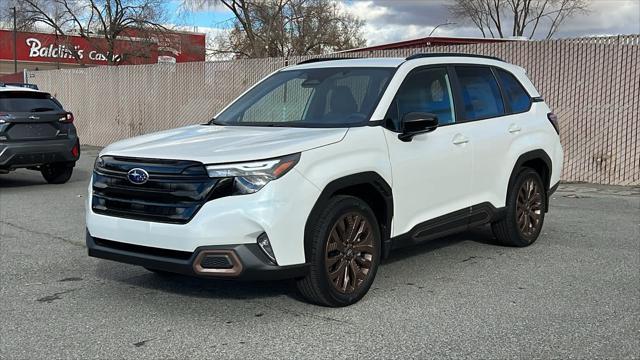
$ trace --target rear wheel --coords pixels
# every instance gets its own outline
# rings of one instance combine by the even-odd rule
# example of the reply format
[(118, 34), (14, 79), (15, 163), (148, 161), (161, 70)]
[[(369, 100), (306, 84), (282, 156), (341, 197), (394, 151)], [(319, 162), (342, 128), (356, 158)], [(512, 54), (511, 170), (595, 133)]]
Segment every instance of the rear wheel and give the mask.
[(300, 293), (308, 300), (319, 305), (337, 307), (350, 305), (361, 299), (368, 291), (375, 277), (380, 260), (381, 237), (379, 227), (375, 216), (367, 204), (358, 198), (350, 196), (336, 196), (330, 200), (326, 208), (312, 225), (310, 244), (310, 270), (308, 275), (297, 283)]
[(43, 165), (40, 170), (44, 178), (48, 183), (53, 184), (64, 184), (72, 177), (74, 162), (69, 163), (56, 163)]
[(546, 197), (546, 191), (541, 178), (537, 172), (529, 168), (524, 168), (517, 176), (507, 196), (506, 213), (504, 218), (492, 224), (492, 230), (497, 239), (502, 243), (509, 246), (523, 247), (531, 244), (536, 241), (541, 231), (544, 221), (547, 198)]

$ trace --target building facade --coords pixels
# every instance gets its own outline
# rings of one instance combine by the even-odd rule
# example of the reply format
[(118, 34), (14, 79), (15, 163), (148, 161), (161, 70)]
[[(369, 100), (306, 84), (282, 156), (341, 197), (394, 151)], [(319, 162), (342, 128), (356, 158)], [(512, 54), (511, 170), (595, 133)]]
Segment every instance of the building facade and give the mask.
[(114, 64), (121, 65), (150, 64), (161, 62), (178, 63), (196, 61), (205, 61), (205, 34), (188, 32), (171, 32), (138, 34), (133, 32), (115, 41), (112, 47), (102, 37), (60, 36), (53, 34), (30, 32), (18, 32), (16, 44), (17, 69), (20, 74), (7, 77), (14, 73), (14, 35), (12, 30), (0, 30), (0, 79), (19, 78), (23, 70), (45, 70)]

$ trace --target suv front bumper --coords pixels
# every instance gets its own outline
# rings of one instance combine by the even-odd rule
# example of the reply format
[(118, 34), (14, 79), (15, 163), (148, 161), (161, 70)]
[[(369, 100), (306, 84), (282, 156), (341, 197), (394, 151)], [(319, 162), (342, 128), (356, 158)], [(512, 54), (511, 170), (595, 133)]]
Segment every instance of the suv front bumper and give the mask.
[[(63, 139), (23, 141), (13, 141), (4, 143), (0, 143), (0, 168), (5, 169), (10, 169), (23, 168), (61, 162), (74, 162), (78, 160), (80, 154), (79, 141), (77, 137), (70, 137)], [(72, 152), (74, 146), (78, 146), (77, 151), (78, 156), (74, 156)]]
[(95, 238), (86, 232), (86, 242), (89, 256), (142, 266), (151, 269), (193, 276), (211, 278), (247, 280), (274, 280), (304, 277), (308, 268), (307, 264), (284, 266), (272, 265), (256, 244), (247, 244), (208, 246), (199, 247), (193, 252), (175, 251), (164, 249), (141, 246)]
[(306, 262), (304, 243), (304, 232), (307, 219), (319, 195), (319, 190), (294, 169), (284, 176), (267, 184), (264, 188), (254, 194), (227, 196), (206, 202), (188, 223), (178, 224), (149, 221), (99, 214), (92, 211), (92, 185), (89, 185), (89, 193), (86, 204), (86, 225), (91, 236), (133, 246), (162, 249), (169, 252), (196, 253), (206, 248), (224, 249), (238, 245), (257, 245), (257, 240), (264, 232), (268, 236), (277, 264), (282, 267), (302, 264)]

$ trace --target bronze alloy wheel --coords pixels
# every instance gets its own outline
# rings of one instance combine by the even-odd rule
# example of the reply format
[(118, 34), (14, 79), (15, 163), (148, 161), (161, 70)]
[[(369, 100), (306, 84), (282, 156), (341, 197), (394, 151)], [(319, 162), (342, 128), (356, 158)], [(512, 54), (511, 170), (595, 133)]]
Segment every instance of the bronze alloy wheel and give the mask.
[(362, 286), (370, 274), (374, 252), (374, 235), (371, 225), (365, 216), (356, 212), (350, 212), (340, 217), (333, 226), (326, 244), (325, 257), (325, 266), (331, 283), (338, 292), (346, 294), (351, 294)]
[(516, 218), (518, 227), (522, 235), (526, 237), (532, 237), (538, 232), (542, 222), (543, 212), (543, 197), (542, 190), (537, 182), (532, 178), (528, 178), (522, 185), (518, 192), (516, 204)]

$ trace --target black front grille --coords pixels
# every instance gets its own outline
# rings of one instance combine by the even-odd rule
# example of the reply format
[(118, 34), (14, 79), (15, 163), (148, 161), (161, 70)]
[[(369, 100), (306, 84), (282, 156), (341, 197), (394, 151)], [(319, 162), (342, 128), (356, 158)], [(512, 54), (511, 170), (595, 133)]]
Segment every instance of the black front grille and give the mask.
[[(204, 203), (230, 187), (231, 179), (222, 178), (216, 179), (208, 177), (206, 170), (203, 164), (194, 161), (172, 160), (144, 159), (103, 156), (93, 172), (93, 187), (92, 208), (95, 213), (139, 220), (183, 224), (191, 220)], [(145, 184), (135, 184), (130, 181), (126, 173), (135, 168), (145, 169), (150, 176)]]

